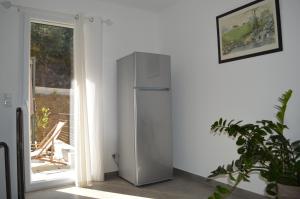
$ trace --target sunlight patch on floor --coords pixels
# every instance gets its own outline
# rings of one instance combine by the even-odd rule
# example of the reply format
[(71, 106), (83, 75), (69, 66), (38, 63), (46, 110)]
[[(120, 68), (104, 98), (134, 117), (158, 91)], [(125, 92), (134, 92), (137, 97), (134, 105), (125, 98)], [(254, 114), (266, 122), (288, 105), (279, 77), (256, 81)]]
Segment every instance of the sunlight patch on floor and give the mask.
[(60, 165), (47, 162), (39, 161), (35, 161), (35, 160), (31, 162), (32, 169), (31, 178), (32, 182), (43, 182), (61, 179), (63, 178), (64, 179), (68, 178), (69, 179), (73, 179), (74, 177), (74, 171), (75, 170), (71, 169), (69, 165)]
[(136, 196), (122, 194), (109, 192), (97, 190), (87, 189), (88, 188), (70, 187), (72, 188), (68, 188), (60, 189), (56, 190), (56, 191), (70, 194), (75, 195), (92, 198), (95, 199), (150, 199), (152, 198), (148, 198)]

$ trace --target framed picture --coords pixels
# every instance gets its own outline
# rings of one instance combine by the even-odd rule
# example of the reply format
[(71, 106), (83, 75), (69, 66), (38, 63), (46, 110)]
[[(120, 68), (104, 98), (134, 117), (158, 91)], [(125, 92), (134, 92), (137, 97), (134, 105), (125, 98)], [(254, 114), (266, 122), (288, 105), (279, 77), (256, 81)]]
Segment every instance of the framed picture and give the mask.
[(217, 24), (218, 46), (219, 63), (222, 63), (237, 60), (275, 52), (282, 51), (282, 42), (280, 18), (279, 0), (257, 0), (250, 3), (218, 16), (216, 18)]

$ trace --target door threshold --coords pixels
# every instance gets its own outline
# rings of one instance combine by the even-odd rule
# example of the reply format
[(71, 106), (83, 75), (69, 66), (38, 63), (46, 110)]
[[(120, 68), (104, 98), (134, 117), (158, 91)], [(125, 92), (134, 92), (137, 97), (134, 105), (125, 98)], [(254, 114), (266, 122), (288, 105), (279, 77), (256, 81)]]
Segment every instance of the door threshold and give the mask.
[(48, 181), (36, 181), (31, 183), (30, 187), (28, 187), (27, 192), (39, 191), (42, 190), (54, 188), (66, 186), (70, 185), (74, 185), (74, 179), (68, 179), (64, 178), (66, 179), (59, 179)]

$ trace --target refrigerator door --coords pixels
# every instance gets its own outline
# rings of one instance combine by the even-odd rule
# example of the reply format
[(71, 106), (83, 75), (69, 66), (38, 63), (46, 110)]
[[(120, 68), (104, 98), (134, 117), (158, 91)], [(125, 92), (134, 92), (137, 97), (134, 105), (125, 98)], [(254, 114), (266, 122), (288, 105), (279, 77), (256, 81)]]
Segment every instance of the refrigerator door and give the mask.
[(173, 166), (172, 163), (172, 145), (171, 122), (171, 113), (170, 92), (166, 89), (157, 89), (153, 90), (145, 89), (136, 89), (136, 103), (137, 125), (136, 136), (137, 176), (137, 185), (142, 185), (156, 182), (173, 178), (172, 177)]
[(170, 70), (170, 56), (166, 55), (153, 54), (149, 53), (136, 52), (135, 54), (136, 76), (136, 83), (135, 87), (168, 88), (170, 88), (170, 81), (171, 77)]

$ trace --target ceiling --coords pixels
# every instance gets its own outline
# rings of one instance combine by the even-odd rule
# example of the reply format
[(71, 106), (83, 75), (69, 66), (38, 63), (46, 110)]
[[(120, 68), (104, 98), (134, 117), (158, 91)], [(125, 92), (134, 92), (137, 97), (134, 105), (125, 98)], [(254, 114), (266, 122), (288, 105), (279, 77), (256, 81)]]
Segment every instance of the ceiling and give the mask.
[(159, 12), (173, 5), (179, 1), (181, 0), (101, 0), (104, 1), (114, 3), (126, 6), (137, 8), (150, 11), (153, 12)]

